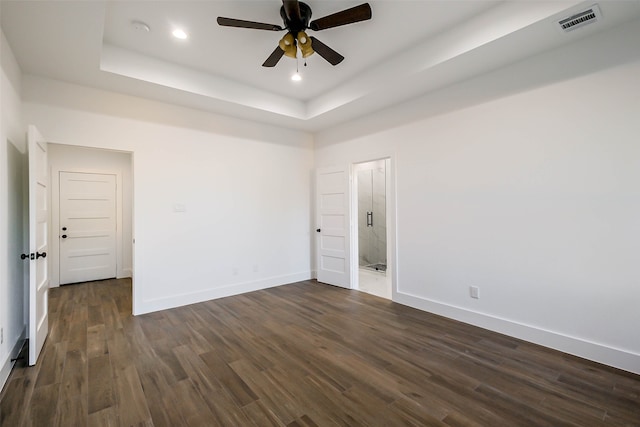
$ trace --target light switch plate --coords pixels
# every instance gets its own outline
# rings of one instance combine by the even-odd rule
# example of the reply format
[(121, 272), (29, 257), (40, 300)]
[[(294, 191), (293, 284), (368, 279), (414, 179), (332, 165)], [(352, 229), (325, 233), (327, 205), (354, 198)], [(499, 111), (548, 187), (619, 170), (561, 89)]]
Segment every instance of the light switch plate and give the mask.
[(479, 288), (475, 286), (470, 286), (470, 295), (472, 298), (479, 299)]

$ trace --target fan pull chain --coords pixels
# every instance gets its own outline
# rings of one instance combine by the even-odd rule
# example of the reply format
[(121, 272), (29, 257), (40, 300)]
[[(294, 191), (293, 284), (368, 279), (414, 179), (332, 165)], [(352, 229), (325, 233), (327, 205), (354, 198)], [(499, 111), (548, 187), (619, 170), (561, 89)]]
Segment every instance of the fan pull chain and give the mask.
[(297, 56), (296, 58), (296, 73), (290, 78), (294, 81), (300, 81), (301, 79), (301, 77), (299, 73), (299, 62)]

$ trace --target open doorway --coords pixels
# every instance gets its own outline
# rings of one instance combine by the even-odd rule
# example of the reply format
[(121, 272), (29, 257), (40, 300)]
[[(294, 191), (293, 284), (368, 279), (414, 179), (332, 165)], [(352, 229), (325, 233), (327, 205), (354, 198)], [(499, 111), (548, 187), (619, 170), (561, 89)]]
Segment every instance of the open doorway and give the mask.
[(382, 159), (368, 162), (353, 164), (352, 173), (354, 185), (352, 195), (352, 212), (354, 212), (354, 228), (355, 233), (354, 242), (357, 263), (351, 264), (357, 267), (357, 273), (353, 275), (356, 289), (387, 299), (392, 297), (390, 268), (389, 264), (388, 223), (388, 192), (389, 180), (387, 175), (389, 159)]
[(57, 144), (49, 144), (49, 162), (51, 174), (51, 236), (51, 286), (113, 278), (124, 278), (132, 276), (133, 263), (132, 250), (132, 154), (127, 152)]

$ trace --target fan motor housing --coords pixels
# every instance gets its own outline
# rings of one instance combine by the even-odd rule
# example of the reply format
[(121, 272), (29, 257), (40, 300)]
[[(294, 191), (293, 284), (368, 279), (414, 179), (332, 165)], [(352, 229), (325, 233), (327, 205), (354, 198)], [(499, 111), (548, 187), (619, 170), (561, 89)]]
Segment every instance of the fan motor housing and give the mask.
[(299, 2), (300, 16), (301, 20), (289, 20), (286, 14), (284, 6), (282, 6), (280, 10), (280, 14), (282, 18), (286, 28), (293, 34), (297, 34), (298, 32), (306, 30), (312, 15), (312, 12), (310, 6), (303, 2)]

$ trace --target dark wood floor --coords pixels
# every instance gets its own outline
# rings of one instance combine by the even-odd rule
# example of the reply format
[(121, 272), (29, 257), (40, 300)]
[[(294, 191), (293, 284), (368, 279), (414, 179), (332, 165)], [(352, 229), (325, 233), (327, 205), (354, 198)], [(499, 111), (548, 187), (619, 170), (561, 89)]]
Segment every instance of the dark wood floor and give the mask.
[(36, 368), (17, 363), (0, 397), (1, 426), (139, 426), (333, 426), (447, 425), (452, 426), (557, 426), (640, 425), (640, 377), (406, 307), (362, 293), (340, 289), (309, 281), (135, 317), (131, 316), (131, 288), (128, 279), (66, 286), (50, 292), (50, 334)]

